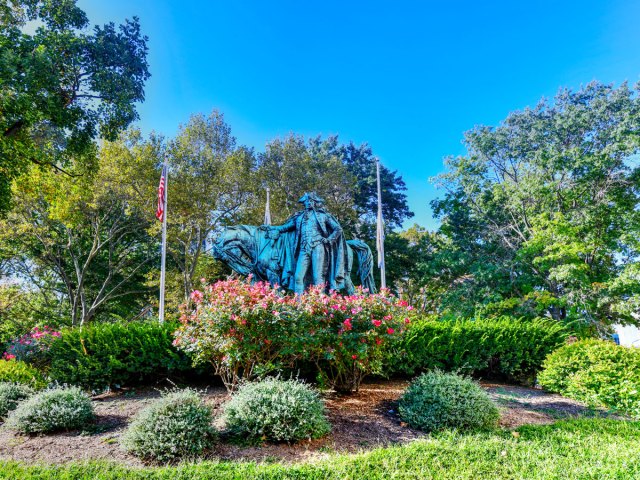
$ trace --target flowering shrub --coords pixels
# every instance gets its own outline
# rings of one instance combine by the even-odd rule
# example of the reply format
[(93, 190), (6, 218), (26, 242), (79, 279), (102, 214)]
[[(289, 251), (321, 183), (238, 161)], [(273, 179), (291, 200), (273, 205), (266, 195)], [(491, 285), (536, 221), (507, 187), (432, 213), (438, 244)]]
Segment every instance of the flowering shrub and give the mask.
[(251, 379), (292, 364), (295, 354), (291, 345), (296, 333), (292, 327), (296, 322), (295, 315), (296, 310), (295, 299), (290, 297), (264, 283), (249, 284), (235, 279), (204, 286), (203, 291), (192, 291), (191, 299), (195, 308), (191, 310), (184, 310), (181, 319), (182, 325), (175, 334), (174, 345), (191, 355), (196, 363), (210, 362), (229, 390), (234, 389), (240, 378)]
[(383, 350), (403, 333), (406, 324), (410, 322), (411, 307), (385, 292), (371, 295), (359, 290), (353, 295), (325, 294), (322, 288), (313, 288), (302, 296), (289, 296), (265, 283), (249, 284), (235, 279), (209, 285), (191, 295), (195, 308), (191, 310), (184, 310), (181, 319), (182, 325), (175, 334), (174, 344), (191, 355), (196, 362), (210, 362), (229, 389), (233, 389), (241, 378), (249, 380), (291, 365), (295, 360), (302, 359), (314, 362), (331, 387), (344, 392), (356, 390), (365, 375), (380, 369), (384, 355)]
[(362, 380), (369, 373), (381, 373), (386, 350), (399, 339), (406, 327), (411, 322), (412, 308), (406, 302), (399, 300), (388, 293), (368, 294), (358, 289), (354, 295), (341, 295), (334, 292), (329, 295), (324, 294), (321, 288), (313, 287), (299, 301), (300, 332), (297, 339), (300, 343), (298, 349), (303, 352), (305, 357), (315, 362), (321, 374), (331, 387), (340, 392), (357, 391)]
[(9, 343), (6, 351), (3, 355), (3, 359), (8, 360), (14, 359), (31, 363), (42, 363), (45, 355), (54, 339), (60, 337), (61, 333), (45, 325), (44, 327), (34, 327), (31, 332), (24, 335), (14, 340)]

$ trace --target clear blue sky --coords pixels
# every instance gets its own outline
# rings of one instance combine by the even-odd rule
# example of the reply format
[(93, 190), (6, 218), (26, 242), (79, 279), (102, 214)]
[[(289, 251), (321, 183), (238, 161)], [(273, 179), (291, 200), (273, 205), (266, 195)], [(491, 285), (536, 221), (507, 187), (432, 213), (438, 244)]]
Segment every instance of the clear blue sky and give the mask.
[(440, 193), (427, 180), (443, 170), (443, 157), (464, 152), (461, 142), (463, 132), (478, 124), (497, 125), (510, 111), (535, 104), (543, 96), (551, 98), (560, 86), (576, 88), (595, 79), (610, 83), (640, 81), (640, 2), (636, 1), (430, 1), (326, 1), (86, 0), (78, 1), (93, 23), (118, 22), (134, 15), (140, 16), (143, 32), (149, 36), (151, 78), (147, 86), (145, 103), (140, 106), (141, 129), (173, 135), (193, 112), (209, 113), (214, 107), (224, 112), (239, 142), (262, 150), (267, 140), (293, 132), (309, 135), (339, 134), (343, 141), (368, 142), (385, 165), (399, 171), (407, 182), (410, 206), (416, 214), (415, 222), (435, 228), (428, 202)]

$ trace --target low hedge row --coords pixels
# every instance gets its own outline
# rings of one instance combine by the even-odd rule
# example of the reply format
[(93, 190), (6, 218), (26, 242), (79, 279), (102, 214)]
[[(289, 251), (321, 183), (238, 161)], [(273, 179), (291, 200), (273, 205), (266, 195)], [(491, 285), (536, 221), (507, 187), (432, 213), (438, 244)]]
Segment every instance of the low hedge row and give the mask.
[(413, 323), (407, 331), (399, 351), (394, 352), (387, 361), (388, 365), (387, 371), (411, 375), (430, 370), (456, 371), (471, 375), (530, 383), (548, 355), (564, 343), (568, 332), (557, 322), (545, 319), (519, 320), (509, 316), (496, 319), (462, 319), (454, 321), (439, 321), (431, 319), (422, 319)]
[[(541, 319), (528, 321), (505, 317), (504, 318), (448, 321), (421, 319), (411, 323), (398, 347), (389, 353), (383, 371), (388, 374), (402, 374), (411, 375), (436, 369), (492, 378), (500, 378), (512, 381), (530, 382), (539, 370), (546, 356), (563, 344), (567, 334), (566, 330), (556, 322)], [(63, 330), (61, 337), (53, 341), (47, 355), (49, 363), (48, 375), (52, 381), (80, 386), (91, 389), (152, 383), (167, 377), (178, 377), (195, 373), (189, 358), (173, 346), (173, 334), (177, 327), (177, 323), (169, 322), (163, 324), (153, 321), (139, 322), (98, 323), (83, 327)], [(5, 381), (17, 381), (8, 377)]]
[(590, 339), (577, 342), (562, 347), (551, 354), (544, 362), (543, 369), (538, 378), (543, 388), (586, 403), (593, 406), (610, 408), (640, 419), (640, 349), (626, 347), (607, 341)]
[(83, 327), (63, 330), (61, 337), (55, 340), (48, 351), (49, 367), (48, 376), (59, 383), (76, 385), (91, 389), (103, 389), (107, 387), (145, 384), (181, 374), (192, 370), (190, 359), (173, 347), (173, 333), (177, 327), (176, 323), (170, 322), (162, 324), (153, 321), (135, 322), (98, 323)]

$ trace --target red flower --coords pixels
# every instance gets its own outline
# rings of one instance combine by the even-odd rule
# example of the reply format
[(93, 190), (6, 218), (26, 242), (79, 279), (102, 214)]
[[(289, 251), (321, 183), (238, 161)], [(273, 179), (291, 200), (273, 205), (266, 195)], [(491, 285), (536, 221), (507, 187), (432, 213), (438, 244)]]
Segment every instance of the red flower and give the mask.
[(380, 320), (372, 320), (372, 324), (376, 327), (380, 327), (382, 323), (382, 321)]
[(353, 360), (356, 360), (357, 359), (357, 355), (353, 354), (352, 357)]
[(345, 331), (346, 330), (352, 330), (351, 318), (347, 318), (343, 323)]
[(394, 333), (396, 331), (392, 328), (388, 328), (387, 331), (388, 334), (390, 335)]
[(404, 319), (404, 323), (407, 324), (411, 323), (410, 322), (410, 320), (408, 317)]
[(379, 338), (376, 338), (375, 341), (377, 345), (380, 345), (382, 342), (383, 341)]

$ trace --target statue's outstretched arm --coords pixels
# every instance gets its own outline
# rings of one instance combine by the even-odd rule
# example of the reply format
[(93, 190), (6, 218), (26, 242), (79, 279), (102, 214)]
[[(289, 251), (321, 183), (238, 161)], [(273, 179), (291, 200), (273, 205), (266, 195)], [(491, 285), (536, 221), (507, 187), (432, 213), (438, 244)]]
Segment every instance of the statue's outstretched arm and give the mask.
[(288, 221), (281, 225), (272, 227), (275, 231), (282, 232), (290, 231), (295, 230), (296, 226), (295, 219), (291, 217)]

